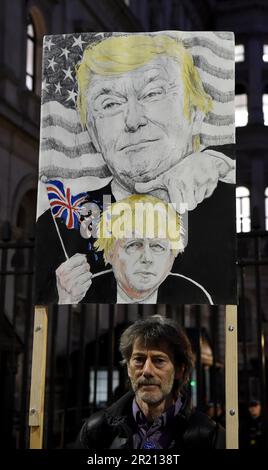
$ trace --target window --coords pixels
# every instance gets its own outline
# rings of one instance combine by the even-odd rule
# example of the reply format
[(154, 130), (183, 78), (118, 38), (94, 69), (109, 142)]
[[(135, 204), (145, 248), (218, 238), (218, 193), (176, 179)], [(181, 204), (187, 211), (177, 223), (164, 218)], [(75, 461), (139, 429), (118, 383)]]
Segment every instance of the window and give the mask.
[(264, 94), (263, 95), (263, 111), (264, 125), (267, 126), (268, 126), (268, 94), (266, 93)]
[(268, 45), (264, 45), (263, 48), (263, 60), (264, 62), (268, 62)]
[(28, 17), (27, 31), (27, 35), (26, 56), (26, 86), (29, 90), (34, 91), (35, 83), (34, 71), (35, 69), (35, 55), (36, 41), (36, 37), (34, 25), (31, 16)]
[(240, 44), (235, 46), (235, 62), (243, 62), (245, 59), (245, 50), (244, 45), (243, 45)]
[(26, 44), (25, 42), (26, 50), (26, 67), (25, 84), (28, 89), (36, 94), (40, 96), (41, 92), (42, 72), (42, 50), (43, 36), (46, 34), (47, 30), (43, 14), (41, 10), (34, 5), (28, 11), (27, 29)]
[(244, 232), (249, 232), (251, 228), (250, 217), (250, 192), (248, 188), (241, 186), (236, 188), (236, 219), (237, 233)]
[(235, 126), (238, 127), (243, 127), (247, 125), (248, 121), (248, 116), (247, 99), (247, 95), (245, 94), (237, 94), (239, 95), (235, 95)]
[[(96, 405), (107, 404), (108, 396), (108, 369), (101, 369), (97, 371), (97, 376), (96, 399)], [(92, 368), (90, 371), (90, 391), (89, 402), (92, 403), (94, 402), (94, 384), (95, 372)], [(119, 384), (119, 370), (113, 370), (113, 375), (112, 386), (113, 392)]]

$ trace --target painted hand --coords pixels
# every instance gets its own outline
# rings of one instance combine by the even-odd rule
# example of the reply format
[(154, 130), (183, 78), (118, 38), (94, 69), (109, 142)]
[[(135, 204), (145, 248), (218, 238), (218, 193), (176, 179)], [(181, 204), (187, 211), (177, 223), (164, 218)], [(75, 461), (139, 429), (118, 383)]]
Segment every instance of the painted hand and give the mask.
[(91, 285), (92, 281), (91, 280), (92, 274), (90, 271), (90, 265), (87, 263), (86, 256), (81, 254), (77, 253), (59, 266), (56, 271), (57, 286), (59, 299), (59, 304), (76, 304), (80, 302), (83, 298)]
[[(224, 154), (213, 150), (208, 150), (195, 153), (188, 156), (182, 161), (155, 179), (145, 183), (136, 183), (135, 190), (139, 193), (149, 193), (176, 204), (176, 209), (180, 214), (186, 210), (190, 211), (194, 209), (206, 198), (210, 197), (217, 186), (219, 180), (228, 183), (235, 183), (235, 162)], [(179, 207), (182, 203), (184, 207)], [(165, 197), (164, 191), (168, 197)]]

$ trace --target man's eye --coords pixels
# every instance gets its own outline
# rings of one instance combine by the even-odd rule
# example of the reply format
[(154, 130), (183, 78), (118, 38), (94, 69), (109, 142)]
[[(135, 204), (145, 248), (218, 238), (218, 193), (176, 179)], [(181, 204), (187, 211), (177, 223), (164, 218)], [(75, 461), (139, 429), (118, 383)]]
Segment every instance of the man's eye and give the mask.
[(156, 358), (158, 359), (154, 359), (156, 360), (154, 361), (156, 365), (157, 365), (161, 366), (165, 364), (165, 360), (160, 358)]
[(102, 106), (104, 110), (109, 110), (113, 108), (119, 107), (122, 103), (116, 102), (107, 102), (102, 105)]
[(153, 252), (158, 253), (160, 253), (166, 251), (166, 247), (162, 246), (164, 245), (158, 244), (151, 244), (150, 247), (151, 248)]
[(142, 98), (144, 100), (145, 100), (156, 97), (161, 96), (164, 94), (164, 90), (162, 88), (158, 88), (153, 90), (152, 90), (146, 93)]
[(141, 365), (143, 363), (143, 359), (138, 357), (137, 357), (133, 359), (135, 365)]
[(142, 247), (142, 243), (140, 242), (133, 242), (129, 244), (125, 247), (127, 253), (132, 253), (136, 251)]

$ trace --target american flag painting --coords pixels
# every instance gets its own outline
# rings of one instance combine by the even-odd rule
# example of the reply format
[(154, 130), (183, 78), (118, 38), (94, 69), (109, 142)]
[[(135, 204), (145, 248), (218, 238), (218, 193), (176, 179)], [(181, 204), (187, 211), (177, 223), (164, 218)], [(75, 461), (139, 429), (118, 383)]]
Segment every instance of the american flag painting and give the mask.
[(65, 222), (68, 229), (76, 229), (79, 227), (80, 219), (80, 209), (85, 201), (86, 193), (81, 193), (74, 196), (71, 193), (70, 188), (65, 189), (63, 183), (57, 180), (52, 180), (47, 182), (47, 192), (51, 210), (53, 217), (61, 217)]
[[(56, 178), (74, 181), (78, 178), (91, 178), (94, 184), (100, 187), (105, 184), (105, 179), (111, 177), (110, 171), (102, 155), (95, 148), (86, 129), (81, 126), (77, 105), (78, 88), (77, 86), (76, 71), (83, 57), (84, 51), (93, 44), (100, 42), (104, 39), (125, 33), (84, 33), (80, 34), (69, 34), (50, 36), (45, 36), (43, 46), (43, 79), (42, 83), (41, 132), (39, 171), (40, 180)], [(192, 55), (194, 63), (203, 81), (205, 90), (214, 100), (213, 112), (208, 113), (202, 124), (200, 139), (202, 147), (235, 143), (234, 112), (234, 62), (233, 39), (232, 33), (218, 32), (168, 32), (169, 36), (180, 37), (185, 47)]]

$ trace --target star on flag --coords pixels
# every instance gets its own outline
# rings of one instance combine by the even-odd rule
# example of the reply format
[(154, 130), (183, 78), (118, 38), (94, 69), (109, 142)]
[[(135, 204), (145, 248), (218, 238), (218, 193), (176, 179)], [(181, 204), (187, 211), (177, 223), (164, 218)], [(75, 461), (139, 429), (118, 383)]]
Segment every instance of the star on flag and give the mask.
[(51, 58), (53, 59), (48, 59), (49, 64), (48, 67), (48, 68), (52, 68), (53, 72), (55, 71), (55, 65), (57, 65), (57, 64), (54, 59), (54, 57)]
[(49, 40), (45, 40), (44, 43), (44, 48), (45, 48), (47, 47), (50, 52), (51, 48), (51, 47), (55, 45), (55, 43), (53, 43), (51, 37)]
[(64, 80), (66, 80), (68, 78), (72, 80), (72, 81), (74, 80), (72, 75), (70, 65), (67, 70), (65, 69), (63, 69), (63, 71), (65, 74)]
[(74, 89), (70, 90), (67, 90), (67, 91), (69, 95), (69, 97), (65, 100), (67, 101), (71, 100), (75, 103), (76, 102), (76, 98), (77, 94), (74, 90)]
[(73, 47), (77, 46), (80, 47), (81, 51), (83, 49), (82, 44), (86, 42), (81, 39), (81, 35), (77, 38), (74, 37), (73, 40), (74, 38), (74, 42), (72, 46)]
[(45, 78), (42, 83), (42, 90), (48, 92), (48, 89), (49, 83), (47, 83), (46, 78)]
[[(50, 36), (45, 36), (44, 41), (43, 50), (44, 58), (43, 85), (42, 104), (52, 101), (57, 101), (68, 109), (73, 109), (76, 103), (78, 88), (76, 76), (76, 67), (80, 64), (83, 57), (83, 52), (92, 39), (87, 33), (82, 33), (78, 34), (69, 34)], [(99, 40), (103, 35), (103, 33), (93, 34), (93, 39), (96, 35)]]
[(56, 93), (62, 94), (61, 93), (61, 89), (62, 87), (59, 81), (58, 84), (55, 84), (55, 89), (56, 87), (55, 92)]
[(60, 57), (65, 56), (66, 59), (68, 59), (68, 54), (71, 52), (66, 48), (61, 48), (62, 52), (60, 55)]

